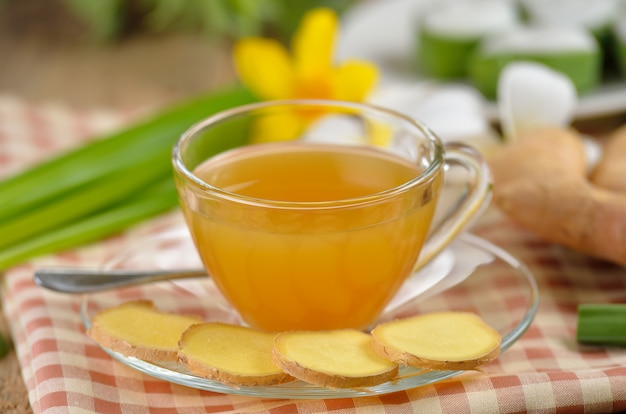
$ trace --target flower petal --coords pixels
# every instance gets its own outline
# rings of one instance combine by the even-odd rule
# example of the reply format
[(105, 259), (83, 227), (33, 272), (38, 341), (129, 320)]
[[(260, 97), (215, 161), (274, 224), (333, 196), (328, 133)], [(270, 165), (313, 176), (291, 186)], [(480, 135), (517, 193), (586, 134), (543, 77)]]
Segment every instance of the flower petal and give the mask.
[(374, 87), (378, 80), (378, 71), (377, 67), (369, 63), (360, 61), (346, 61), (335, 70), (333, 80), (333, 99), (353, 101), (364, 101), (368, 94)]
[(334, 46), (338, 29), (338, 19), (335, 13), (331, 9), (323, 8), (318, 8), (311, 10), (304, 15), (298, 29), (294, 34), (292, 40), (292, 51), (296, 69), (302, 78), (315, 78), (329, 71), (333, 62)]
[(391, 143), (393, 135), (392, 130), (390, 126), (381, 122), (379, 122), (372, 120), (367, 123), (367, 131), (366, 138), (369, 143), (373, 145), (385, 148), (389, 147)]
[(274, 114), (268, 114), (255, 120), (251, 127), (251, 134), (250, 143), (263, 143), (289, 141), (298, 138), (305, 126), (305, 121), (295, 110), (293, 113), (285, 112), (278, 112)]
[(258, 98), (266, 100), (278, 99), (291, 97), (293, 93), (294, 73), (288, 52), (285, 47), (276, 40), (259, 38), (244, 38), (236, 43), (234, 49), (234, 63), (240, 79)]

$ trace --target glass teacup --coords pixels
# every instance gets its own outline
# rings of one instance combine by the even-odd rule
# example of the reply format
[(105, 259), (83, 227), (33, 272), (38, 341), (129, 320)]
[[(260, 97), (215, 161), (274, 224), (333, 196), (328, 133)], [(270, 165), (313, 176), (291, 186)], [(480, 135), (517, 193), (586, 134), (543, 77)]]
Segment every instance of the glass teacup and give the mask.
[[(365, 104), (331, 101), (293, 100), (257, 103), (225, 111), (198, 123), (185, 133), (174, 148), (173, 161), (181, 204), (189, 230), (206, 269), (229, 302), (249, 325), (268, 331), (353, 328), (364, 329), (372, 325), (412, 272), (435, 256), (478, 214), (490, 199), (490, 175), (486, 164), (477, 152), (461, 144), (444, 145), (429, 128), (419, 121), (390, 110)], [(434, 222), (436, 206), (444, 185), (444, 171), (451, 166), (464, 167), (466, 186), (459, 190), (452, 208)]]

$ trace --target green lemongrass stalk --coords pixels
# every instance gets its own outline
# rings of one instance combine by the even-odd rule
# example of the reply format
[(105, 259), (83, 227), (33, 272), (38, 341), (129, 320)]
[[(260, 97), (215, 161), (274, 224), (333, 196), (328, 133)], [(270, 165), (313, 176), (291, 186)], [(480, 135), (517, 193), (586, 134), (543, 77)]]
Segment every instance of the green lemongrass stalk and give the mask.
[[(212, 93), (158, 114), (148, 120), (72, 151), (0, 182), (0, 194), (2, 198), (0, 205), (0, 223), (5, 222), (37, 206), (70, 193), (76, 189), (116, 171), (131, 167), (162, 153), (161, 160), (154, 163), (162, 168), (169, 168), (170, 151), (177, 138), (189, 127), (203, 118), (222, 110), (254, 101), (250, 93), (242, 87), (236, 87), (216, 93)], [(162, 171), (155, 171), (155, 176), (161, 175)]]
[[(5, 248), (23, 240), (27, 239), (111, 206), (117, 203), (121, 203), (148, 185), (171, 176), (171, 169), (167, 162), (163, 161), (157, 152), (155, 157), (105, 176), (94, 181), (62, 197), (36, 207), (13, 219), (0, 224), (0, 251)], [(155, 159), (161, 161), (155, 163)]]
[(88, 243), (96, 241), (119, 232), (150, 217), (170, 210), (178, 205), (178, 198), (172, 177), (167, 177), (131, 198), (124, 203), (52, 231), (24, 241), (0, 252), (0, 269), (5, 269), (37, 256), (76, 247)]
[(577, 341), (584, 343), (591, 343), (613, 345), (626, 345), (626, 304), (585, 304), (578, 307)]

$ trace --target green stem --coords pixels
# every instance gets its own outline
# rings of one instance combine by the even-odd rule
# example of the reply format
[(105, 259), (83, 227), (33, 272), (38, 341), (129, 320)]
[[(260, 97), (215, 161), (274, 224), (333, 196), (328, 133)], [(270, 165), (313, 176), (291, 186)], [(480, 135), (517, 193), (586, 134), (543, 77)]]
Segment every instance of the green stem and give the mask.
[(88, 217), (69, 225), (27, 240), (0, 252), (0, 269), (5, 269), (28, 259), (41, 255), (76, 247), (114, 234), (149, 217), (171, 210), (178, 205), (177, 193), (172, 179), (169, 176), (121, 205)]
[(0, 224), (0, 232), (3, 236), (0, 240), (0, 250), (16, 243), (98, 211), (117, 203), (122, 203), (143, 188), (159, 179), (171, 176), (171, 169), (167, 163), (149, 159), (141, 163), (113, 173), (106, 176), (75, 190), (64, 197), (36, 207), (11, 220)]
[(626, 304), (586, 304), (578, 306), (578, 316), (577, 341), (584, 343), (591, 343), (615, 345), (626, 345)]

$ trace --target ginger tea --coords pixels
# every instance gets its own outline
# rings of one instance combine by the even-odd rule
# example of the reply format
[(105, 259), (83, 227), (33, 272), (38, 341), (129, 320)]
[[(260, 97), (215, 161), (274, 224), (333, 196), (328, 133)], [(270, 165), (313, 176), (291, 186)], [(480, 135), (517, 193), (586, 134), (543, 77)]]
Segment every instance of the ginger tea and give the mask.
[(222, 292), (249, 325), (266, 330), (365, 328), (373, 323), (413, 269), (432, 220), (442, 174), (434, 174), (432, 180), (403, 190), (397, 188), (417, 177), (423, 172), (418, 166), (390, 153), (363, 147), (293, 142), (242, 147), (209, 159), (195, 169), (194, 174), (206, 183), (224, 191), (197, 193), (182, 204), (185, 216), (204, 264)]

